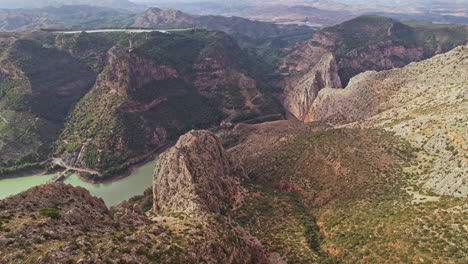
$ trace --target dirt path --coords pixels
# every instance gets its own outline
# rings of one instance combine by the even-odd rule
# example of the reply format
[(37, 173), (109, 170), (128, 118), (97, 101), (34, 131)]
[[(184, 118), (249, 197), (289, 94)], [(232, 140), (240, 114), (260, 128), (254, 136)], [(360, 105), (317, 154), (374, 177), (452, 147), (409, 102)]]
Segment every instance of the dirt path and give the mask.
[(9, 124), (10, 122), (4, 117), (0, 114), (0, 119), (4, 121), (5, 123)]
[(89, 169), (85, 169), (81, 168), (73, 167), (66, 165), (62, 159), (58, 158), (53, 158), (51, 162), (57, 165), (65, 168), (68, 170), (76, 171), (81, 172), (85, 172), (85, 173), (101, 175), (101, 173), (97, 171)]

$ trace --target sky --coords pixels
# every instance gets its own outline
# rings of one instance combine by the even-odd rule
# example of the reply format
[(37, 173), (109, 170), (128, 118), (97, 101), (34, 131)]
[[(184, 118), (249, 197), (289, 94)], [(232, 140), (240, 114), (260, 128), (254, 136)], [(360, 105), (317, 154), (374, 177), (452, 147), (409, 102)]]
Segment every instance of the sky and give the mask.
[[(190, 3), (209, 2), (213, 2), (228, 6), (236, 6), (244, 4), (242, 3), (254, 2), (258, 3), (267, 2), (276, 2), (281, 4), (283, 2), (294, 2), (298, 3), (303, 2), (307, 2), (308, 0), (0, 0), (0, 7), (18, 7), (18, 5), (22, 7), (34, 7), (43, 6), (56, 3), (65, 4), (103, 4), (107, 6), (114, 6), (112, 3), (129, 1), (137, 3), (151, 3), (151, 5), (156, 6), (160, 3), (178, 3), (185, 2)], [(353, 4), (393, 6), (420, 6), (425, 4), (423, 3), (429, 3), (434, 4), (438, 2), (444, 4), (444, 6), (449, 6), (453, 5), (455, 7), (466, 6), (468, 9), (468, 0), (332, 0), (335, 2), (340, 2), (353, 5)], [(321, 1), (325, 2), (328, 0), (323, 0)], [(310, 1), (314, 2), (314, 0), (310, 0)]]

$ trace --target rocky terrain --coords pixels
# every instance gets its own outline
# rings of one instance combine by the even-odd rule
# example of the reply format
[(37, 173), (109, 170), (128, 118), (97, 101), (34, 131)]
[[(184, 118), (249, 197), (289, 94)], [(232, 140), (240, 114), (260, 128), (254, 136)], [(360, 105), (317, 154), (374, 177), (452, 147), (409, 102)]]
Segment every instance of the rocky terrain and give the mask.
[[(375, 16), (364, 16), (324, 29), (318, 32), (300, 48), (290, 54), (283, 60), (282, 71), (289, 75), (283, 82), (283, 99), (285, 107), (293, 116), (302, 121), (310, 121), (314, 120), (308, 115), (311, 106), (317, 95), (317, 92), (323, 88), (341, 88), (346, 86), (352, 77), (362, 72), (370, 70), (386, 70), (404, 66), (412, 62), (422, 60), (447, 51), (459, 45), (465, 44), (468, 38), (466, 26), (447, 25), (443, 26), (422, 23), (404, 24), (392, 19)], [(334, 56), (331, 63), (323, 63), (329, 59), (330, 52)], [(322, 80), (324, 72), (328, 77), (328, 81)], [(335, 81), (337, 74), (341, 82)]]
[(131, 40), (133, 48), (129, 51), (128, 45), (117, 45), (108, 50), (106, 67), (99, 75), (93, 88), (75, 107), (60, 138), (57, 153), (70, 153), (81, 166), (107, 171), (109, 176), (127, 165), (121, 165), (130, 159), (149, 154), (192, 128), (206, 128), (219, 125), (221, 121), (236, 122), (255, 118), (264, 115), (279, 114), (277, 107), (269, 101), (268, 97), (260, 92), (257, 76), (249, 74), (246, 66), (250, 58), (239, 48), (233, 39), (223, 33), (194, 30), (183, 33), (169, 35), (161, 33), (143, 34)]
[[(72, 165), (100, 172), (95, 175), (80, 175), (96, 181), (108, 179), (165, 149), (156, 161), (152, 186), (142, 194), (111, 208), (82, 188), (58, 183), (40, 185), (0, 201), (0, 263), (261, 263), (270, 264), (303, 263), (467, 263), (467, 126), (468, 51), (466, 26), (430, 25), (418, 22), (404, 23), (376, 16), (364, 16), (319, 32), (285, 58), (277, 73), (262, 59), (244, 49), (227, 33), (197, 29), (173, 32), (60, 34), (41, 31), (0, 33), (0, 175), (33, 168), (46, 168), (48, 157), (57, 157)], [(202, 19), (171, 10), (153, 9), (138, 22), (166, 25), (175, 20), (188, 25)], [(277, 80), (281, 81), (283, 102), (290, 120), (284, 120), (283, 110), (272, 95), (279, 95)]]
[[(154, 174), (154, 212), (175, 212), (179, 211), (188, 212), (194, 212), (205, 211), (218, 213), (226, 211), (229, 206), (236, 206), (235, 201), (241, 191), (239, 184), (240, 179), (246, 177), (241, 167), (236, 168), (237, 164), (229, 158), (218, 139), (212, 135), (203, 131), (193, 131), (181, 137), (173, 148), (161, 155)], [(179, 197), (171, 195), (173, 193), (178, 193)]]
[(58, 135), (65, 119), (73, 104), (88, 92), (94, 81), (95, 73), (83, 63), (78, 61), (69, 54), (61, 50), (44, 46), (37, 41), (14, 34), (3, 34), (0, 41), (2, 44), (0, 49), (1, 57), (0, 63), (1, 87), (0, 111), (3, 118), (0, 128), (0, 152), (2, 167), (31, 162), (35, 162), (44, 157), (50, 150), (51, 145)]
[(363, 73), (353, 78), (347, 87), (341, 90), (327, 89), (320, 91), (311, 108), (311, 120), (330, 120), (341, 123), (352, 123), (352, 126), (381, 127), (394, 132), (412, 142), (414, 146), (422, 149), (430, 155), (427, 162), (421, 165), (421, 170), (425, 172), (420, 180), (426, 187), (440, 194), (466, 197), (468, 193), (466, 182), (467, 169), (466, 152), (466, 139), (467, 81), (468, 50), (467, 46), (461, 46), (449, 52), (418, 63), (411, 64), (403, 68), (380, 72), (369, 72)]
[[(94, 263), (106, 261), (133, 263), (328, 263), (353, 263), (362, 261), (388, 263), (414, 262), (419, 260), (449, 263), (464, 263), (467, 238), (463, 237), (466, 209), (465, 200), (428, 193), (412, 182), (423, 153), (401, 138), (383, 129), (351, 128), (333, 128), (325, 124), (277, 121), (254, 125), (241, 124), (219, 138), (207, 131), (192, 131), (180, 137), (176, 145), (161, 155), (154, 171), (153, 191), (111, 209), (106, 208), (101, 199), (91, 197), (87, 191), (59, 183), (42, 185), (15, 196), (0, 201), (0, 263), (33, 263), (38, 262), (59, 263)], [(394, 251), (393, 244), (404, 245), (401, 249)], [(145, 206), (148, 197), (154, 207)]]
[(181, 137), (177, 144), (160, 158), (155, 172), (154, 185), (154, 211), (144, 215), (136, 203), (132, 209), (121, 208), (107, 209), (102, 200), (91, 196), (86, 190), (59, 183), (48, 184), (36, 187), (0, 202), (1, 217), (0, 256), (0, 263), (35, 263), (39, 262), (56, 263), (97, 263), (105, 261), (133, 263), (218, 263), (282, 263), (269, 261), (259, 241), (226, 215), (238, 204), (237, 197), (242, 197), (239, 182), (246, 177), (235, 165), (214, 135), (207, 131), (193, 131)]
[(265, 92), (265, 71), (261, 69), (262, 61), (256, 61), (238, 46), (235, 40), (223, 33), (200, 30), (190, 30), (168, 34), (156, 32), (139, 34), (113, 33), (91, 34), (56, 34), (39, 31), (20, 33), (3, 33), (1, 41), (2, 96), (0, 101), (2, 173), (28, 168), (42, 167), (41, 162), (53, 155), (77, 166), (96, 169), (104, 173), (103, 177), (115, 175), (154, 152), (190, 129), (217, 126), (223, 121), (237, 123), (267, 116), (271, 118), (281, 118), (281, 108), (274, 98)]

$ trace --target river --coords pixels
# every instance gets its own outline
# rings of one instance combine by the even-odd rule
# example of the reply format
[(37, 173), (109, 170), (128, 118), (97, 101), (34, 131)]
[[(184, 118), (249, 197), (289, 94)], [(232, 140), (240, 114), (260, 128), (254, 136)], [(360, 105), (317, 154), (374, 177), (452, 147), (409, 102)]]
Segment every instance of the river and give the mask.
[[(147, 163), (133, 171), (130, 176), (108, 183), (94, 184), (81, 181), (76, 174), (71, 174), (66, 176), (64, 183), (70, 184), (74, 186), (80, 186), (89, 190), (92, 195), (102, 198), (108, 207), (116, 205), (123, 201), (127, 200), (133, 196), (143, 194), (144, 191), (152, 186), (152, 177), (156, 161), (156, 159)], [(0, 180), (0, 199), (3, 199), (11, 195), (15, 195), (32, 187), (45, 183), (54, 176), (54, 174), (46, 175), (40, 175), (28, 175), (20, 177)]]

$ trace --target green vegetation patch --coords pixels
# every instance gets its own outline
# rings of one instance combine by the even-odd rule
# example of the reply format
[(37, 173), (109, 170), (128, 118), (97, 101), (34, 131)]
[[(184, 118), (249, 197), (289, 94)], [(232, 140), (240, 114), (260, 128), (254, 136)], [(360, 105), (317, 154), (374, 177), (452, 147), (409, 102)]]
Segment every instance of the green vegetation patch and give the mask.
[(57, 208), (40, 208), (39, 211), (40, 214), (46, 217), (50, 217), (51, 218), (56, 219), (60, 218), (60, 210)]

